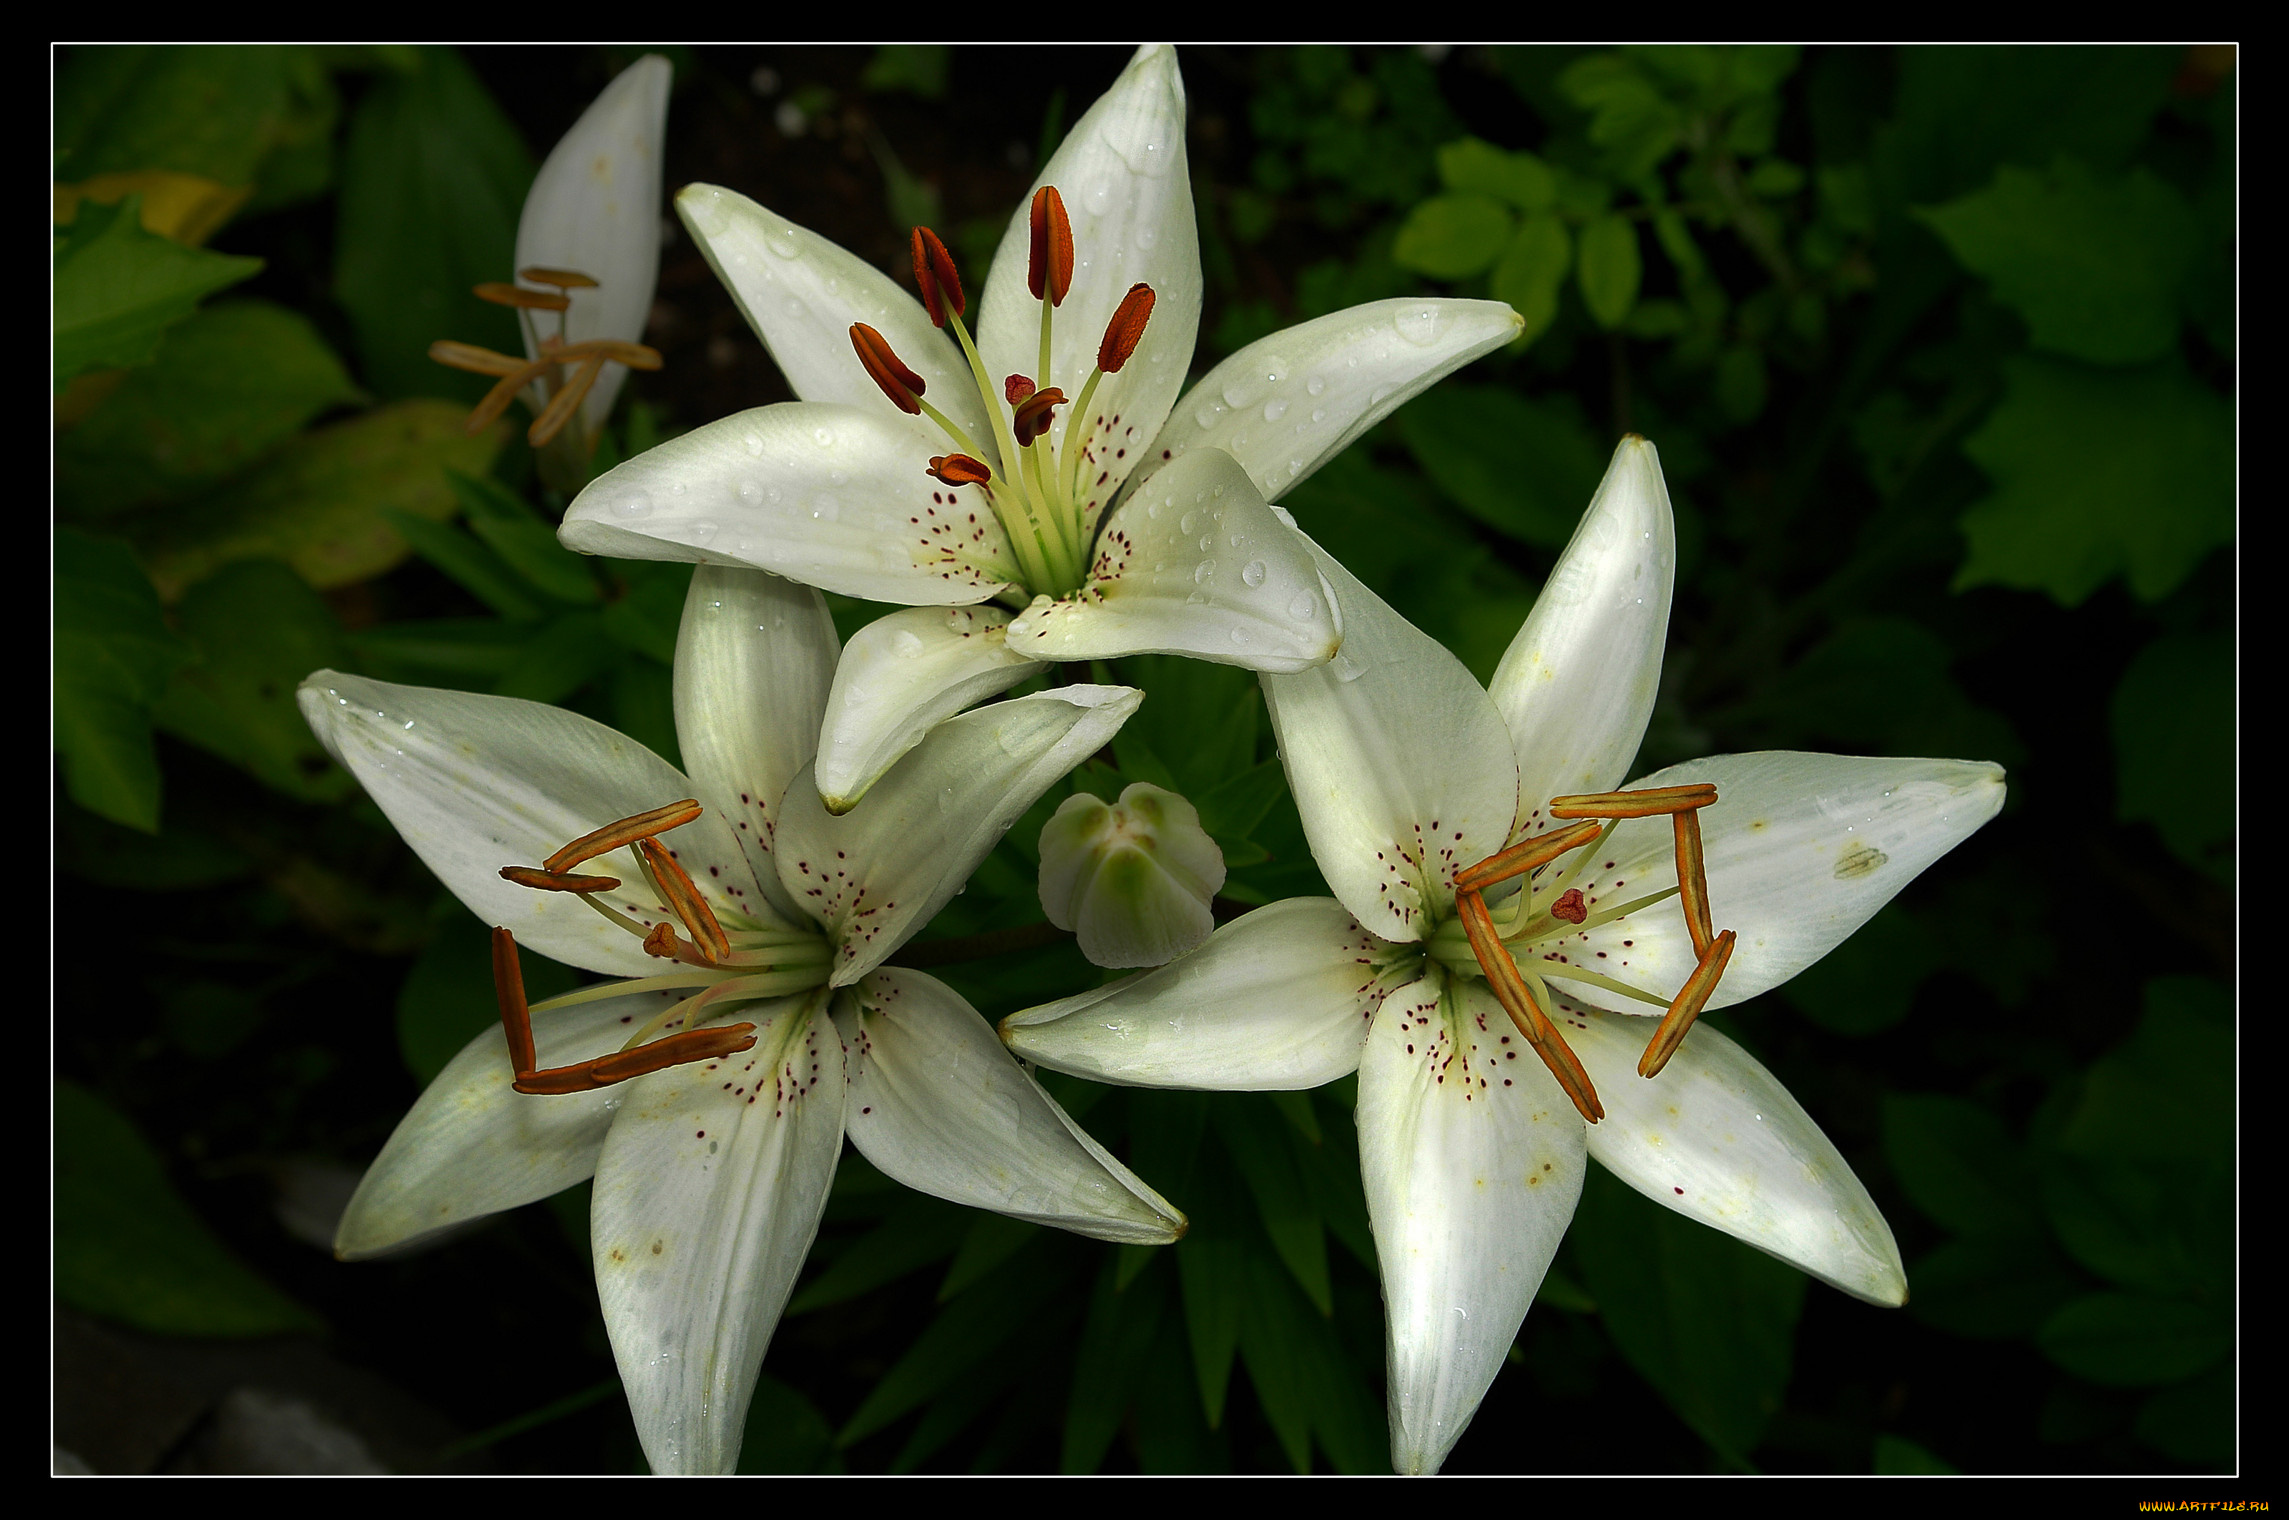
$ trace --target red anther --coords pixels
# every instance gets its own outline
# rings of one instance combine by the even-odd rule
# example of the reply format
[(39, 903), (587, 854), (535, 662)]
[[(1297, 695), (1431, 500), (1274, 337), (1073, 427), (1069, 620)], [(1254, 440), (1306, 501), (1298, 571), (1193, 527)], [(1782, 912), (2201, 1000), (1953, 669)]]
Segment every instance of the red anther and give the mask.
[(1044, 186), (1035, 193), (1031, 208), (1031, 252), (1028, 275), (1030, 292), (1035, 299), (1043, 298), (1045, 287), (1052, 307), (1060, 306), (1071, 286), (1074, 264), (1074, 245), (1070, 223), (1060, 195), (1053, 186)]
[(905, 366), (878, 331), (865, 324), (855, 322), (850, 329), (851, 340), (863, 367), (887, 397), (904, 412), (910, 415), (918, 415), (921, 409), (918, 398), (926, 392), (924, 378)]
[(1020, 374), (1013, 374), (1005, 377), (1004, 390), (1006, 401), (1013, 407), (1018, 406), (1035, 393), (1037, 387), (1031, 378)]
[(552, 872), (524, 866), (500, 867), (499, 875), (505, 880), (537, 890), (570, 892), (583, 894), (613, 890), (622, 885), (618, 877)]
[(521, 976), (521, 965), (513, 934), (505, 927), (494, 927), (491, 938), (492, 964), (497, 997), (514, 1073), (521, 1074), (533, 1070), (537, 1059), (531, 1031), (530, 1016)]
[(1155, 295), (1150, 286), (1140, 282), (1130, 288), (1108, 324), (1098, 354), (1098, 367), (1106, 373), (1117, 373), (1129, 360), (1140, 341), (1155, 302)]
[(950, 486), (981, 485), (991, 480), (991, 473), (987, 466), (970, 456), (957, 453), (931, 457), (926, 473)]
[(595, 1090), (672, 1066), (737, 1054), (755, 1046), (754, 1023), (743, 1023), (722, 1028), (680, 1032), (636, 1048), (565, 1067), (520, 1073), (513, 1085), (518, 1092), (533, 1095), (559, 1095)]
[(1050, 428), (1053, 408), (1065, 404), (1066, 398), (1060, 389), (1053, 387), (1034, 392), (1017, 408), (1013, 416), (1013, 430), (1018, 447), (1028, 446)]
[(1584, 894), (1577, 888), (1566, 891), (1551, 905), (1549, 912), (1553, 917), (1577, 925), (1583, 923), (1588, 915)]
[(965, 297), (954, 262), (940, 239), (930, 229), (917, 226), (912, 231), (911, 252), (914, 273), (933, 326), (944, 328), (950, 307), (951, 315), (959, 318), (966, 310)]

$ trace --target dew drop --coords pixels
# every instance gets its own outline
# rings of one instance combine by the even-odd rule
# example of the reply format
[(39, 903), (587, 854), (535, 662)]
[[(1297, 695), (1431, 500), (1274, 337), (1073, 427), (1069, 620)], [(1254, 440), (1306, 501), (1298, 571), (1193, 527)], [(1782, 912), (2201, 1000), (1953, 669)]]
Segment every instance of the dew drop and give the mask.
[(1306, 390), (1308, 395), (1316, 397), (1324, 392), (1326, 385), (1325, 379), (1315, 376), (1307, 382)]
[(1230, 630), (1230, 641), (1236, 646), (1241, 646), (1247, 644), (1247, 635), (1243, 629), (1235, 627)]
[(791, 227), (783, 227), (776, 230), (765, 239), (765, 246), (782, 258), (794, 259), (800, 256), (801, 250), (799, 234)]
[(1193, 578), (1196, 585), (1202, 585), (1212, 578), (1217, 567), (1213, 560), (1204, 560), (1196, 567)]
[(694, 542), (703, 545), (711, 541), (719, 530), (719, 525), (712, 520), (702, 519), (691, 524), (689, 531)]
[(1304, 592), (1299, 594), (1289, 603), (1288, 610), (1290, 616), (1300, 621), (1311, 621), (1316, 614), (1316, 600), (1312, 594)]
[(1278, 421), (1288, 410), (1288, 402), (1284, 399), (1275, 399), (1266, 403), (1263, 409), (1263, 417), (1268, 422)]
[(758, 434), (748, 433), (744, 439), (744, 445), (750, 456), (760, 457), (763, 451), (764, 445), (762, 440)]
[(1219, 409), (1211, 405), (1203, 405), (1195, 411), (1195, 425), (1201, 428), (1205, 429), (1213, 425), (1219, 414)]
[(1328, 666), (1338, 681), (1348, 684), (1355, 681), (1365, 674), (1365, 667), (1354, 659), (1347, 653), (1340, 650)]
[(1316, 424), (1324, 420), (1326, 413), (1323, 408), (1314, 408), (1310, 417), (1311, 422)]
[(1438, 306), (1421, 306), (1404, 311), (1394, 319), (1394, 326), (1402, 339), (1417, 346), (1427, 346), (1434, 342), (1450, 322)]
[(1236, 410), (1251, 407), (1266, 394), (1264, 385), (1251, 374), (1242, 374), (1236, 376), (1223, 387), (1222, 396), (1227, 405)]
[(1196, 511), (1185, 512), (1178, 524), (1180, 532), (1187, 534), (1193, 533), (1197, 530), (1202, 514)]
[(895, 632), (891, 641), (892, 652), (902, 658), (910, 659), (922, 654), (924, 644), (920, 637), (910, 630), (900, 629)]
[(653, 504), (648, 496), (639, 493), (621, 501), (615, 505), (616, 514), (624, 518), (635, 519), (649, 516), (653, 510)]
[(1134, 238), (1136, 246), (1141, 250), (1151, 250), (1157, 242), (1158, 230), (1149, 220), (1137, 226)]
[(1261, 587), (1267, 575), (1267, 567), (1262, 560), (1250, 560), (1241, 571), (1241, 578), (1249, 588)]
[(822, 448), (831, 446), (834, 442), (835, 436), (832, 430), (823, 426), (813, 429), (814, 442)]

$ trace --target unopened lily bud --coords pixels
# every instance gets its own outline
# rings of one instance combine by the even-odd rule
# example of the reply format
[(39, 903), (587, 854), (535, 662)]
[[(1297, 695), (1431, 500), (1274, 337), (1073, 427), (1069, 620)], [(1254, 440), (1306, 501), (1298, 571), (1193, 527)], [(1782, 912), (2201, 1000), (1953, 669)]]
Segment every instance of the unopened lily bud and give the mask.
[(1040, 895), (1046, 914), (1055, 926), (1076, 932), (1083, 954), (1099, 967), (1126, 968), (1160, 965), (1199, 946), (1214, 929), (1209, 903), (1226, 878), (1221, 851), (1200, 826), (1197, 811), (1183, 797), (1146, 783), (1133, 783), (1113, 805), (1083, 793), (1068, 799), (1044, 828), (1040, 840)]

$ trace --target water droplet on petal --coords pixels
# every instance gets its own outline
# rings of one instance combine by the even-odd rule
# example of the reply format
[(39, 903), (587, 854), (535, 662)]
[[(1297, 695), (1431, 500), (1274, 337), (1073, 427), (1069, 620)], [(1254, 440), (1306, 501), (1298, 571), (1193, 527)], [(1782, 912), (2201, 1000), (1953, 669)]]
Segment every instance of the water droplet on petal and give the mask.
[(614, 509), (619, 516), (630, 519), (648, 517), (653, 512), (653, 503), (647, 495), (639, 493), (617, 503)]
[(1400, 313), (1394, 320), (1394, 325), (1401, 338), (1417, 346), (1427, 346), (1434, 342), (1447, 325), (1451, 325), (1451, 320), (1437, 305), (1425, 305), (1410, 308)]
[(1312, 594), (1304, 592), (1299, 594), (1289, 603), (1288, 610), (1290, 616), (1300, 621), (1310, 621), (1316, 613), (1316, 600)]
[(1314, 376), (1307, 382), (1306, 391), (1311, 396), (1316, 397), (1322, 394), (1325, 389), (1326, 383), (1322, 377)]
[(834, 442), (835, 436), (832, 430), (823, 426), (814, 429), (813, 434), (814, 442), (822, 448), (831, 446)]
[(1178, 526), (1181, 533), (1190, 534), (1196, 531), (1201, 517), (1199, 512), (1186, 512), (1180, 520)]
[(747, 451), (751, 456), (760, 457), (764, 447), (763, 442), (759, 435), (751, 433), (746, 435), (743, 441)]
[(910, 630), (900, 629), (895, 632), (891, 641), (892, 652), (902, 658), (910, 659), (922, 653), (924, 646), (920, 637)]
[(1263, 409), (1263, 417), (1268, 422), (1279, 420), (1287, 412), (1288, 402), (1284, 399), (1275, 399), (1266, 403)]
[(1196, 584), (1204, 584), (1215, 574), (1216, 566), (1214, 560), (1204, 560), (1196, 568), (1193, 578)]

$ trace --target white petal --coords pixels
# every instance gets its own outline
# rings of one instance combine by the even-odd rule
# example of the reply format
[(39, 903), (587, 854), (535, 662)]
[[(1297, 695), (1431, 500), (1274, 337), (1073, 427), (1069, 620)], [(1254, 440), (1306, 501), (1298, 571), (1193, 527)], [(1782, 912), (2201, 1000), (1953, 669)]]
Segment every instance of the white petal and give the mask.
[(1012, 1058), (976, 1010), (944, 984), (919, 972), (884, 967), (836, 1001), (837, 1021), (848, 1049), (851, 1141), (886, 1175), (932, 1196), (1104, 1240), (1137, 1244), (1166, 1244), (1185, 1233), (1185, 1217), (1090, 1138)]
[(1504, 847), (1517, 809), (1517, 773), (1506, 728), (1476, 682), (1450, 652), (1407, 622), (1321, 551), (1316, 557), (1344, 610), (1344, 644), (1331, 664), (1301, 674), (1264, 676), (1263, 685), (1287, 774), (1317, 863), (1333, 891), (1366, 928), (1389, 940), (1421, 939), (1451, 906), (1453, 874)]
[(1640, 1078), (1635, 1068), (1657, 1020), (1599, 1012), (1560, 998), (1552, 1017), (1583, 1063), (1607, 1112), (1602, 1122), (1588, 1127), (1589, 1154), (1635, 1189), (1680, 1214), (1717, 1228), (1862, 1300), (1890, 1307), (1904, 1303), (1908, 1287), (1898, 1248), (1873, 1200), (1825, 1134), (1771, 1073), (1716, 1029), (1698, 1025), (1656, 1079)]
[[(533, 182), (519, 220), (514, 262), (518, 270), (536, 266), (583, 273), (599, 281), (597, 288), (571, 290), (563, 336), (572, 344), (600, 338), (636, 342), (644, 335), (657, 280), (664, 141), (672, 68), (656, 53), (639, 59), (613, 80), (552, 151)], [(590, 433), (608, 414), (628, 371), (619, 364), (606, 364), (580, 408)], [(555, 316), (537, 313), (542, 332), (555, 333)], [(526, 326), (527, 356), (539, 357)]]
[[(424, 1091), (368, 1169), (338, 1226), (335, 1253), (345, 1261), (380, 1254), (456, 1224), (544, 1198), (590, 1177), (624, 1090), (616, 1088), (547, 1097), (514, 1092), (512, 1062), (502, 1030), (497, 1024), (472, 1040)], [(534, 1016), (533, 1032), (540, 1068), (570, 1065), (612, 1052), (665, 1005), (661, 994), (645, 993), (607, 999)]]
[(1523, 1044), (1482, 982), (1455, 982), (1443, 1002), (1436, 989), (1444, 974), (1436, 972), (1387, 999), (1374, 1021), (1360, 1068), (1358, 1103), (1362, 1177), (1381, 1266), (1387, 1320), (1388, 1404), (1395, 1471), (1434, 1473), (1463, 1432), (1502, 1365), (1576, 1208), (1585, 1170), (1583, 1123), (1556, 1083)]
[[(1093, 370), (1107, 324), (1134, 283), (1149, 284), (1157, 297), (1143, 339), (1125, 368), (1100, 382), (1087, 421), (1095, 469), (1082, 489), (1091, 523), (1142, 456), (1142, 444), (1156, 435), (1186, 377), (1196, 337), (1204, 288), (1186, 150), (1184, 89), (1173, 49), (1141, 47), (1118, 80), (1072, 128), (1035, 183), (1057, 186), (1071, 220), (1075, 250), (1073, 288), (1054, 314), (1051, 376), (1038, 376), (1040, 305), (1028, 293), (1031, 191), (1015, 211), (990, 270), (978, 328), (980, 353), (997, 385), (1010, 372), (1061, 387), (1074, 402)], [(1051, 437), (1061, 453), (1075, 420), (1067, 407), (1057, 413)]]
[(1228, 1090), (1302, 1089), (1318, 1086), (1356, 1069), (1368, 1022), (1391, 985), (1408, 977), (1391, 965), (1397, 948), (1368, 933), (1333, 899), (1295, 897), (1257, 909), (1217, 930), (1202, 948), (1154, 971), (1013, 1015), (1002, 1022), (1002, 1037), (1019, 1056), (1041, 1065), (1103, 1082), (1134, 1086)]
[(570, 549), (624, 558), (746, 565), (847, 595), (908, 605), (954, 605), (981, 601), (1019, 577), (991, 509), (926, 475), (930, 442), (897, 411), (797, 401), (753, 410), (693, 430), (618, 466), (584, 488), (567, 513), (559, 537)]
[(1335, 653), (1343, 634), (1337, 607), (1306, 540), (1273, 512), (1230, 455), (1207, 449), (1173, 464), (1113, 512), (1098, 540), (1088, 582), (1073, 596), (1060, 601), (1037, 600), (1009, 627), (1010, 648), (1032, 659), (1073, 662), (1146, 653), (1180, 654), (1261, 671), (1294, 672), (1323, 664)]
[(986, 707), (942, 723), (873, 787), (858, 808), (840, 818), (827, 812), (814, 787), (800, 782), (789, 790), (774, 849), (781, 882), (810, 916), (828, 928), (838, 947), (832, 985), (847, 986), (878, 965), (961, 888), (977, 864), (1041, 792), (1106, 743), (1143, 699), (1133, 688), (1073, 685)]
[[(1685, 763), (1634, 781), (1633, 788), (1712, 782), (1721, 800), (1701, 812), (1713, 928), (1735, 930), (1739, 941), (1709, 1007), (1730, 1006), (1783, 983), (1836, 947), (1923, 870), (1996, 814), (2004, 798), (2003, 771), (1991, 763), (1935, 759), (1861, 758), (1778, 751), (1718, 757)], [(1680, 907), (1672, 900), (1562, 941), (1549, 949), (1665, 998), (1673, 997), (1695, 962)], [(1579, 882), (1591, 902), (1631, 899), (1676, 884), (1672, 827), (1667, 816), (1621, 823)], [(1569, 995), (1626, 1012), (1643, 1008), (1589, 984), (1565, 984)]]
[[(523, 948), (590, 970), (639, 977), (659, 970), (636, 938), (592, 912), (570, 894), (529, 890), (499, 878), (503, 865), (534, 866), (575, 838), (615, 821), (693, 795), (690, 780), (642, 745), (586, 717), (524, 700), (383, 683), (328, 670), (307, 679), (297, 693), (303, 716), (328, 750), (350, 770), (432, 871), (483, 923), (510, 928)], [(662, 841), (717, 901), (742, 906), (754, 888), (731, 828), (712, 811), (664, 836)], [(624, 886), (598, 899), (649, 925), (663, 919), (631, 851), (621, 849), (579, 867), (582, 872), (619, 877)]]
[(1186, 394), (1145, 450), (1139, 483), (1160, 467), (1163, 458), (1202, 448), (1223, 449), (1236, 457), (1267, 499), (1276, 501), (1378, 422), (1441, 378), (1517, 336), (1524, 321), (1502, 302), (1407, 297), (1368, 303), (1294, 326), (1249, 345), (1222, 362)]
[(656, 1474), (730, 1472), (736, 1462), (748, 1404), (768, 1342), (815, 1235), (839, 1156), (847, 1091), (841, 1045), (819, 995), (741, 1009), (736, 1019), (760, 1023), (758, 1045), (741, 1055), (669, 1069), (634, 1081), (604, 1144), (592, 1197), (592, 1251), (599, 1298), (639, 1438)]
[(1488, 693), (1503, 714), (1516, 746), (1530, 832), (1548, 824), (1538, 806), (1551, 796), (1611, 790), (1626, 773), (1645, 731), (1657, 693), (1670, 610), (1676, 553), (1673, 515), (1654, 446), (1633, 434), (1622, 441), (1579, 526), (1494, 675)]
[[(876, 328), (903, 362), (926, 382), (926, 398), (983, 442), (982, 405), (966, 360), (950, 337), (932, 326), (922, 304), (892, 277), (818, 234), (787, 221), (741, 194), (708, 184), (692, 184), (677, 194), (676, 211), (747, 320), (764, 342), (797, 397), (808, 402), (839, 403), (892, 416), (896, 409), (869, 377), (853, 348), (849, 330), (855, 322)], [(924, 453), (944, 453), (950, 446), (932, 426), (916, 422), (917, 435), (938, 445)]]
[(990, 607), (916, 607), (881, 618), (855, 635), (836, 668), (820, 731), (816, 783), (830, 812), (847, 812), (883, 774), (943, 720), (1038, 673), (1038, 664), (1007, 649), (1008, 611)]
[(703, 565), (694, 570), (675, 650), (674, 691), (679, 744), (699, 797), (717, 816), (730, 822), (767, 902), (782, 920), (801, 922), (770, 861), (771, 840), (782, 793), (812, 757), (836, 662), (838, 636), (819, 591), (757, 570)]

